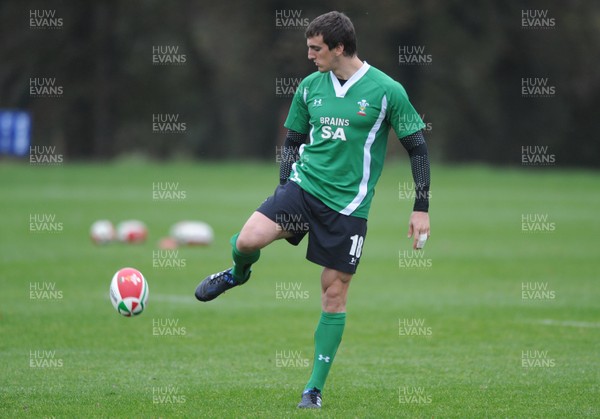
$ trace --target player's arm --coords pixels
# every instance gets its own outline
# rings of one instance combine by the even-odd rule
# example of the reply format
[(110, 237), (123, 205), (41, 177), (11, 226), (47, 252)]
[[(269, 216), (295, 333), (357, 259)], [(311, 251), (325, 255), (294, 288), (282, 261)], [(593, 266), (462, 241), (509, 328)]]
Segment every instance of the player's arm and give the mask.
[(426, 234), (428, 237), (430, 233), (430, 227), (428, 211), (429, 207), (430, 173), (430, 167), (426, 142), (421, 130), (400, 139), (401, 143), (407, 151), (410, 158), (412, 174), (415, 185), (415, 201), (409, 223), (408, 237), (413, 237), (413, 248), (417, 248), (419, 241), (419, 236)]
[(292, 130), (288, 130), (281, 152), (280, 159), (280, 184), (282, 185), (287, 182), (291, 172), (292, 166), (299, 158), (299, 149), (302, 144), (304, 144), (307, 138), (307, 134), (303, 134)]

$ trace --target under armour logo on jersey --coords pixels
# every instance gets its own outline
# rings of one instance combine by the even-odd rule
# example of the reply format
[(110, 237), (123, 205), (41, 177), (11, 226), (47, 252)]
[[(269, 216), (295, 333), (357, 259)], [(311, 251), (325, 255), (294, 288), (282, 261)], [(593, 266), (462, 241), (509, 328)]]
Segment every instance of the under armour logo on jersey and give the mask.
[(328, 356), (324, 356), (321, 354), (319, 354), (318, 359), (319, 361), (323, 361), (327, 363), (331, 362), (330, 361), (330, 357)]
[(322, 106), (322, 99), (314, 99), (313, 103), (313, 107), (318, 107)]

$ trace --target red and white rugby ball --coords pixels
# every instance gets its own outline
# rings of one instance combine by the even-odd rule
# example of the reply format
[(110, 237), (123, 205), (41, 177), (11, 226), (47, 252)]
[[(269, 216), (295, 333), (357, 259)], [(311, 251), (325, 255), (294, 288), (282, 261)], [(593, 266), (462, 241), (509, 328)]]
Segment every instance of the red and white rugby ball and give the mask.
[(146, 240), (148, 232), (146, 225), (142, 221), (136, 220), (127, 220), (119, 223), (117, 227), (117, 237), (119, 241), (127, 243), (142, 243)]
[(170, 233), (170, 236), (175, 239), (178, 244), (183, 245), (209, 245), (213, 242), (214, 236), (213, 229), (207, 223), (200, 221), (181, 221), (172, 226)]
[(116, 272), (112, 279), (110, 290), (110, 298), (113, 305), (119, 314), (129, 317), (141, 314), (144, 310), (146, 306), (148, 298), (148, 285), (144, 277), (141, 272), (133, 268), (123, 268)]
[(107, 244), (115, 240), (116, 234), (115, 229), (111, 221), (107, 220), (98, 220), (93, 223), (90, 229), (90, 236), (93, 242), (100, 245)]

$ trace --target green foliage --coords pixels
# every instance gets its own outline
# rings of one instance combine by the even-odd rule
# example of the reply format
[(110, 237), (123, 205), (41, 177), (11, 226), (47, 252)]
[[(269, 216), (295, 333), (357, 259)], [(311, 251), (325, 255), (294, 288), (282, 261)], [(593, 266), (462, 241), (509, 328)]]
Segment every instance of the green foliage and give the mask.
[[(598, 77), (600, 37), (600, 4), (596, 2), (510, 2), (488, 1), (475, 4), (455, 2), (363, 1), (333, 1), (325, 7), (318, 1), (224, 2), (149, 2), (143, 1), (46, 3), (32, 0), (1, 4), (3, 23), (0, 27), (0, 107), (28, 109), (33, 115), (33, 145), (56, 145), (68, 158), (107, 158), (136, 152), (163, 159), (185, 155), (197, 158), (272, 158), (274, 147), (283, 140), (282, 124), (289, 106), (289, 96), (276, 93), (277, 82), (301, 79), (315, 69), (307, 59), (302, 22), (334, 8), (344, 11), (353, 19), (358, 35), (358, 56), (391, 75), (405, 86), (418, 112), (431, 124), (427, 134), (432, 154), (439, 160), (458, 162), (480, 161), (518, 166), (521, 146), (533, 145), (548, 146), (563, 166), (598, 166), (599, 143), (592, 140), (600, 129), (596, 114), (600, 101)], [(35, 98), (28, 91), (31, 77), (51, 77), (65, 90), (61, 98)], [(62, 28), (54, 30), (31, 29), (27, 18), (32, 10), (52, 11), (63, 20)], [(152, 131), (155, 114), (175, 115), (187, 125), (183, 133), (169, 134)], [(555, 93), (549, 97), (522, 97), (522, 79), (543, 78)], [(399, 58), (400, 47), (421, 48), (433, 60), (427, 65), (401, 65)], [(157, 65), (153, 61), (153, 48), (171, 46), (186, 59), (179, 65)], [(521, 14), (529, 10), (545, 14), (554, 25), (524, 29)], [(300, 13), (298, 27), (282, 28), (276, 24), (277, 12)]]

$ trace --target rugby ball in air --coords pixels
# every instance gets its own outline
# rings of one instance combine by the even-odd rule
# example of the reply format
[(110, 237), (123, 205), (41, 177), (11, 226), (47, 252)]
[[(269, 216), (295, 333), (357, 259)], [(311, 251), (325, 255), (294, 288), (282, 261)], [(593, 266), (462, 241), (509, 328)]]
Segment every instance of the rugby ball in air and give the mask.
[(113, 306), (119, 314), (128, 317), (139, 315), (143, 312), (146, 306), (148, 298), (148, 285), (142, 273), (136, 269), (128, 267), (121, 269), (115, 273), (112, 279), (110, 287), (110, 298)]
[(126, 243), (142, 243), (146, 240), (148, 232), (146, 226), (142, 221), (136, 220), (127, 220), (122, 222), (118, 224), (117, 229), (117, 237), (119, 241)]
[(116, 234), (115, 229), (111, 221), (107, 220), (98, 220), (93, 223), (90, 229), (90, 236), (92, 241), (96, 244), (100, 245), (109, 243), (115, 240)]
[(199, 221), (181, 221), (172, 226), (170, 233), (170, 237), (174, 238), (179, 245), (208, 245), (212, 243), (214, 238), (213, 230), (207, 223)]

